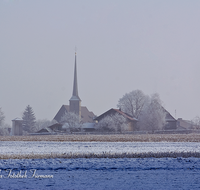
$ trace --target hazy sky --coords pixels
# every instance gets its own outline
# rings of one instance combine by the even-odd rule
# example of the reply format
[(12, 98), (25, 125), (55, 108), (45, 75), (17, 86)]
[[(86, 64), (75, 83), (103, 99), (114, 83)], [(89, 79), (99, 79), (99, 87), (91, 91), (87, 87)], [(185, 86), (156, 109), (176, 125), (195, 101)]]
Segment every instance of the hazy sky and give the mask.
[(68, 104), (72, 94), (75, 45), (77, 49), (78, 87), (83, 106), (87, 106), (89, 110), (99, 115), (111, 108), (116, 108), (119, 99), (126, 93), (138, 89), (149, 95), (157, 91), (166, 108), (174, 117), (176, 109), (176, 118), (193, 119), (196, 115), (200, 115), (200, 10), (200, 0), (98, 0), (0, 0), (0, 106), (5, 114), (7, 123), (11, 125), (11, 120), (17, 117), (21, 117), (26, 105), (32, 106), (37, 119), (52, 119), (63, 104)]

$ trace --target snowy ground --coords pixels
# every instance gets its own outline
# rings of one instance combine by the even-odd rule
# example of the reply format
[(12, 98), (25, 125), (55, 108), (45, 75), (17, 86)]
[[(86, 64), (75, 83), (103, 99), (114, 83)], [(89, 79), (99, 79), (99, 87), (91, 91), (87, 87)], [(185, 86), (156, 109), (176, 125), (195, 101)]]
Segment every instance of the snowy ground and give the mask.
[[(13, 155), (29, 155), (36, 154), (43, 155), (51, 153), (54, 154), (80, 154), (84, 155), (92, 153), (103, 155), (107, 155), (128, 153), (132, 154), (137, 153), (146, 153), (146, 158), (87, 158), (65, 159), (61, 158), (49, 159), (0, 159), (0, 189), (69, 189), (86, 189), (90, 190), (94, 189), (98, 190), (107, 189), (118, 189), (122, 190), (129, 189), (186, 189), (200, 189), (200, 157), (190, 157), (184, 158), (181, 156), (172, 158), (165, 156), (161, 153), (179, 152), (181, 154), (195, 152), (200, 154), (200, 143), (188, 142), (181, 143), (161, 142), (157, 143), (141, 142), (58, 142), (40, 142), (2, 141), (0, 143), (0, 155), (7, 155), (11, 157)], [(160, 153), (162, 158), (154, 158), (151, 153)]]
[(31, 141), (33, 142), (27, 141), (28, 142), (20, 141), (0, 141), (0, 155), (7, 155), (7, 157), (15, 155), (22, 156), (18, 158), (23, 158), (23, 155), (29, 155), (29, 158), (36, 158), (30, 155), (43, 155), (47, 154), (58, 155), (66, 155), (65, 157), (67, 158), (67, 155), (74, 155), (74, 156), (79, 155), (83, 157), (86, 155), (99, 155), (100, 158), (102, 154), (103, 156), (108, 155), (121, 154), (129, 154), (129, 155), (133, 154), (150, 153), (150, 156), (152, 156), (152, 153), (160, 153), (160, 155), (163, 153), (193, 153), (198, 153), (196, 157), (200, 156), (200, 143), (188, 142), (147, 142), (50, 142), (44, 141), (40, 142), (36, 141), (37, 142)]

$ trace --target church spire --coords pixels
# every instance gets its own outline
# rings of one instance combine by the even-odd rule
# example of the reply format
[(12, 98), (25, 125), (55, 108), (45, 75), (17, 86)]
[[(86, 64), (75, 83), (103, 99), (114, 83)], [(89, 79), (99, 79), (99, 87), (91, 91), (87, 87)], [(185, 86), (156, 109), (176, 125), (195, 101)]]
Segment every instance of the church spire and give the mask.
[(76, 56), (76, 51), (75, 53), (75, 59), (74, 74), (73, 89), (73, 91), (72, 96), (70, 100), (73, 100), (71, 99), (76, 100), (78, 99), (79, 101), (80, 99), (78, 95), (78, 88), (77, 75), (77, 71)]
[(76, 61), (76, 51), (75, 54), (75, 61), (74, 74), (74, 79), (73, 90), (73, 94), (71, 95), (78, 97), (78, 90), (77, 77), (77, 70), (76, 66), (77, 68)]
[(70, 105), (70, 112), (73, 112), (79, 115), (80, 119), (81, 117), (81, 100), (78, 95), (78, 88), (77, 75), (77, 71), (76, 56), (76, 51), (75, 53), (75, 59), (74, 74), (73, 89), (72, 96), (70, 100), (69, 99)]
[(69, 100), (70, 104), (70, 112), (73, 112), (78, 114), (81, 119), (81, 100), (78, 95), (78, 88), (77, 75), (77, 71), (76, 56), (76, 51), (75, 53), (75, 59), (74, 74), (73, 89), (73, 91), (71, 99)]

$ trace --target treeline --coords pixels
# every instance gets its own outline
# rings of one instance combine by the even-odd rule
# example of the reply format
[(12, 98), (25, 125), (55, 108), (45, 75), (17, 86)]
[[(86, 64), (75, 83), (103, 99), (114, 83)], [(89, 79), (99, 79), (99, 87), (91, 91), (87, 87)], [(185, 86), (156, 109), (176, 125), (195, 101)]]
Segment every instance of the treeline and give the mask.
[[(35, 114), (31, 106), (29, 104), (25, 109), (22, 115), (22, 117), (23, 135), (27, 135), (27, 134), (36, 132), (41, 129), (51, 125), (54, 123), (55, 123), (55, 121), (51, 121), (46, 119), (42, 119), (36, 120)], [(0, 134), (1, 136), (5, 136), (10, 135), (11, 130), (11, 126), (5, 123), (5, 116), (1, 108), (0, 109)]]
[[(120, 110), (126, 113), (137, 120), (137, 124), (135, 130), (153, 131), (152, 133), (156, 130), (163, 130), (166, 123), (166, 111), (163, 106), (163, 104), (159, 96), (159, 94), (155, 93), (149, 96), (145, 94), (140, 90), (134, 90), (130, 92), (123, 95), (119, 100), (117, 106)], [(31, 106), (29, 104), (25, 109), (22, 115), (23, 125), (23, 135), (36, 132), (41, 129), (49, 126), (57, 122), (44, 119), (40, 120), (36, 120), (35, 114)], [(104, 117), (100, 122), (96, 124), (96, 130), (103, 131), (118, 132), (122, 132), (126, 130), (127, 124), (126, 120), (123, 116), (119, 114), (114, 114), (116, 115), (108, 116)], [(79, 131), (81, 127), (82, 123), (81, 119), (74, 113), (69, 112), (64, 114), (62, 118), (62, 123), (66, 125), (64, 126), (72, 132)], [(9, 130), (7, 129), (12, 127), (5, 123), (5, 115), (0, 107), (0, 135), (9, 135)], [(191, 122), (195, 125), (200, 127), (200, 117), (196, 116)]]

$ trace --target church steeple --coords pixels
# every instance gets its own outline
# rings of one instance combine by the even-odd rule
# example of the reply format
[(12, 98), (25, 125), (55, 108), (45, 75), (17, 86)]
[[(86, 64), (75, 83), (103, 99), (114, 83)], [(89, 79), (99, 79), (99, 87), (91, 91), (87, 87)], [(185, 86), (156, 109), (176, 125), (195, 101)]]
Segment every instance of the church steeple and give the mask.
[(72, 112), (77, 113), (81, 118), (81, 100), (78, 95), (78, 87), (77, 74), (77, 70), (76, 55), (76, 51), (75, 54), (75, 59), (74, 74), (73, 89), (73, 91), (71, 99), (69, 100), (70, 102), (70, 112)]
[(78, 90), (77, 75), (77, 71), (76, 56), (76, 51), (75, 54), (75, 61), (74, 72), (74, 76), (73, 89), (72, 98), (76, 98), (80, 100), (79, 96), (78, 95)]

